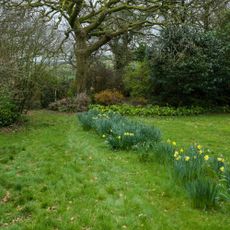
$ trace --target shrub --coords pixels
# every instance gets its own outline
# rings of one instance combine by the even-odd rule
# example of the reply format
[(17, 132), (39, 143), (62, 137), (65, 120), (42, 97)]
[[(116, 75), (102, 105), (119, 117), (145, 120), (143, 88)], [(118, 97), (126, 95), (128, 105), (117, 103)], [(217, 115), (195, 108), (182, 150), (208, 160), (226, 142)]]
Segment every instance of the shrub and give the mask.
[(91, 86), (94, 93), (96, 93), (100, 92), (109, 88), (115, 88), (119, 87), (120, 83), (118, 80), (114, 70), (107, 65), (103, 63), (99, 59), (95, 59), (95, 56), (93, 61), (92, 59), (93, 62), (90, 68), (90, 74)]
[(145, 97), (149, 94), (150, 86), (150, 72), (149, 67), (146, 61), (142, 61), (144, 62), (132, 62), (127, 68), (126, 66), (125, 72), (123, 78), (124, 84), (126, 91), (128, 91), (132, 97)]
[(136, 106), (144, 106), (148, 104), (148, 100), (144, 97), (132, 97), (130, 101), (131, 105)]
[(50, 104), (49, 103), (49, 107), (48, 107), (50, 110), (62, 112), (75, 112), (76, 110), (76, 104), (75, 104), (73, 99), (71, 98), (64, 98), (62, 99), (57, 101)]
[(90, 100), (88, 96), (84, 93), (81, 93), (75, 98), (68, 97), (70, 98), (64, 98), (55, 102), (51, 103), (48, 108), (51, 110), (55, 111), (64, 112), (80, 112), (87, 111), (88, 109), (89, 104)]
[(0, 102), (0, 127), (2, 127), (10, 125), (19, 119), (20, 115), (20, 113), (18, 112), (16, 104), (15, 104), (7, 93), (0, 92), (1, 101)]
[(151, 94), (154, 103), (168, 104), (174, 106), (198, 105), (202, 106), (213, 105), (224, 105), (229, 104), (229, 100), (230, 96), (229, 91), (229, 74), (230, 62), (228, 57), (229, 51), (229, 42), (224, 42), (223, 39), (218, 38), (215, 32), (203, 32), (199, 28), (188, 25), (178, 26), (173, 25), (167, 27), (161, 31), (161, 35), (153, 48), (149, 52), (149, 62), (151, 70)]
[(191, 182), (187, 185), (187, 190), (192, 201), (192, 204), (194, 208), (205, 209), (215, 208), (217, 206), (217, 202), (219, 193), (219, 190), (217, 184), (214, 180), (207, 178), (203, 178), (201, 177)]
[(109, 106), (97, 105), (91, 105), (90, 109), (91, 108), (96, 109), (101, 112), (107, 112), (111, 111), (120, 113), (121, 115), (136, 116), (181, 116), (198, 115), (206, 112), (208, 111), (200, 107), (190, 107), (192, 108), (182, 107), (177, 108), (171, 107), (161, 107), (156, 105), (154, 106), (140, 107), (124, 104), (122, 105), (113, 105)]
[(124, 98), (124, 97), (120, 92), (113, 90), (107, 90), (109, 89), (99, 92), (101, 93), (95, 94), (95, 102), (102, 105), (108, 105), (117, 104), (121, 103)]
[(87, 95), (86, 93), (80, 93), (80, 95), (79, 93), (74, 101), (76, 105), (76, 111), (78, 112), (82, 112), (87, 111), (89, 106), (90, 100), (90, 99)]

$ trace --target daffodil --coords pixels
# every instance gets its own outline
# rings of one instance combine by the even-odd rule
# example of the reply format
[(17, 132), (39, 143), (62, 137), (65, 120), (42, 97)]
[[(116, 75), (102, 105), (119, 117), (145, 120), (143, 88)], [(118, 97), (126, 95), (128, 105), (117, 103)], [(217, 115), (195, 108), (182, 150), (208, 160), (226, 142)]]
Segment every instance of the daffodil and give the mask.
[(204, 152), (201, 150), (200, 149), (198, 153), (201, 154)]
[(107, 136), (105, 134), (101, 136), (104, 138)]
[(183, 147), (182, 149), (181, 147), (180, 152), (183, 153), (184, 151)]
[(176, 146), (176, 142), (174, 140), (172, 143), (173, 146)]
[(175, 158), (177, 161), (181, 159), (181, 156), (178, 156)]
[(205, 155), (204, 158), (207, 162), (209, 160), (209, 156), (207, 155)]
[(201, 150), (202, 146), (201, 145), (197, 145), (197, 149)]
[(217, 158), (218, 161), (224, 163), (224, 159), (222, 158)]
[(178, 151), (175, 151), (174, 156), (175, 158), (178, 157), (179, 153)]
[(187, 155), (185, 158), (185, 161), (189, 161), (190, 159), (189, 155), (188, 157)]
[(223, 165), (221, 168), (220, 166), (220, 171), (223, 172), (224, 172), (225, 169)]

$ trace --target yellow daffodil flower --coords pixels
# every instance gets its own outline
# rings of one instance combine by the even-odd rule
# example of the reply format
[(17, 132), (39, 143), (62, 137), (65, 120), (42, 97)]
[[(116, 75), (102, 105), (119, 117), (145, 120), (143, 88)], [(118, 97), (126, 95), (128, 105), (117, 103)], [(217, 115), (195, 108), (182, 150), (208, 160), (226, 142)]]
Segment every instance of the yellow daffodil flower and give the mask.
[(207, 155), (205, 155), (204, 158), (207, 162), (209, 160), (209, 156)]
[(180, 152), (183, 153), (184, 151), (183, 147), (182, 149), (181, 147)]
[(175, 158), (178, 157), (179, 153), (178, 151), (175, 151), (174, 156)]
[(189, 161), (190, 159), (189, 155), (188, 157), (187, 155), (185, 158), (185, 161)]
[(176, 142), (174, 140), (172, 143), (173, 146), (176, 146)]
[(217, 158), (218, 161), (224, 163), (224, 159), (222, 158)]
[(225, 169), (223, 165), (221, 168), (220, 166), (220, 171), (223, 172), (224, 172)]
[(179, 156), (177, 157), (176, 158), (177, 161), (181, 159), (181, 156)]
[(202, 146), (201, 145), (197, 145), (197, 149), (201, 150)]
[(201, 154), (204, 152), (201, 150), (200, 149), (198, 153)]

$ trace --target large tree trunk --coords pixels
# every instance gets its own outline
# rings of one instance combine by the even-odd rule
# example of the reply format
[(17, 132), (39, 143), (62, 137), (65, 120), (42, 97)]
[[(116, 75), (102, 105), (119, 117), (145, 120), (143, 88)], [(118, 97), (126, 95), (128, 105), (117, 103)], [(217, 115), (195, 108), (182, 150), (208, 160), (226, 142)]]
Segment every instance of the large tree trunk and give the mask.
[(88, 92), (90, 88), (89, 70), (89, 58), (90, 56), (86, 53), (77, 52), (76, 55), (77, 55), (76, 60), (77, 58), (77, 66), (76, 81), (76, 85), (77, 93)]
[(76, 83), (76, 89), (77, 93), (81, 93), (84, 92), (88, 93), (90, 89), (90, 78), (89, 80), (90, 73), (89, 68), (90, 70), (90, 60), (89, 62), (90, 57), (90, 53), (88, 52), (86, 40), (84, 37), (80, 36), (78, 36), (76, 44), (76, 51), (75, 49), (76, 57), (76, 66), (77, 68), (75, 85)]

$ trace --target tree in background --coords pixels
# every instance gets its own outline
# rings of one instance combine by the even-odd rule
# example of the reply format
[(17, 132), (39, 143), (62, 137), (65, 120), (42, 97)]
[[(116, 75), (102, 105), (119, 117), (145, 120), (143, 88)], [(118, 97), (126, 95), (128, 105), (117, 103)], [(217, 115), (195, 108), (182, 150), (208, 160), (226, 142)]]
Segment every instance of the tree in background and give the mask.
[(0, 30), (0, 93), (1, 98), (0, 111), (1, 120), (0, 126), (12, 123), (23, 112), (36, 104), (36, 107), (46, 106), (51, 102), (60, 96), (63, 97), (64, 91), (69, 89), (64, 88), (64, 81), (60, 76), (59, 78), (56, 70), (54, 74), (54, 65), (56, 60), (60, 53), (57, 52), (60, 40), (56, 30), (50, 25), (45, 25), (42, 17), (41, 19), (37, 13), (30, 9), (13, 10), (1, 5), (0, 12), (0, 21), (1, 25)]
[[(13, 0), (8, 1), (3, 1), (7, 4), (14, 5), (17, 7), (35, 7), (44, 13), (45, 17), (52, 17), (57, 14), (68, 22), (69, 28), (66, 33), (67, 37), (71, 32), (75, 39), (75, 49), (77, 72), (77, 91), (82, 92), (88, 90), (90, 87), (89, 74), (89, 59), (91, 55), (101, 47), (109, 42), (114, 38), (130, 31), (137, 30), (146, 27), (152, 26), (160, 23), (158, 19), (162, 9), (168, 8), (167, 1), (153, 0), (148, 0), (144, 1), (140, 0), (133, 1), (113, 0), (102, 1), (98, 0), (93, 1), (89, 0), (78, 0), (74, 1), (68, 0), (63, 0), (59, 1), (53, 0), (45, 1), (47, 0), (27, 0), (23, 1)], [(128, 19), (120, 16), (126, 14), (119, 14), (122, 12), (126, 12), (130, 15)]]
[(223, 95), (223, 92), (227, 92), (226, 86), (227, 88), (230, 77), (230, 65), (229, 60), (225, 58), (226, 52), (226, 44), (220, 39), (217, 37), (215, 32), (204, 32), (199, 30), (199, 28), (184, 25), (179, 27), (173, 26), (162, 30), (156, 47), (151, 50), (149, 56), (152, 75), (152, 95), (155, 101), (164, 104), (169, 104), (177, 106), (184, 105), (190, 105), (197, 104), (206, 106), (207, 104), (216, 105), (225, 104), (229, 103), (229, 98), (227, 95)]

